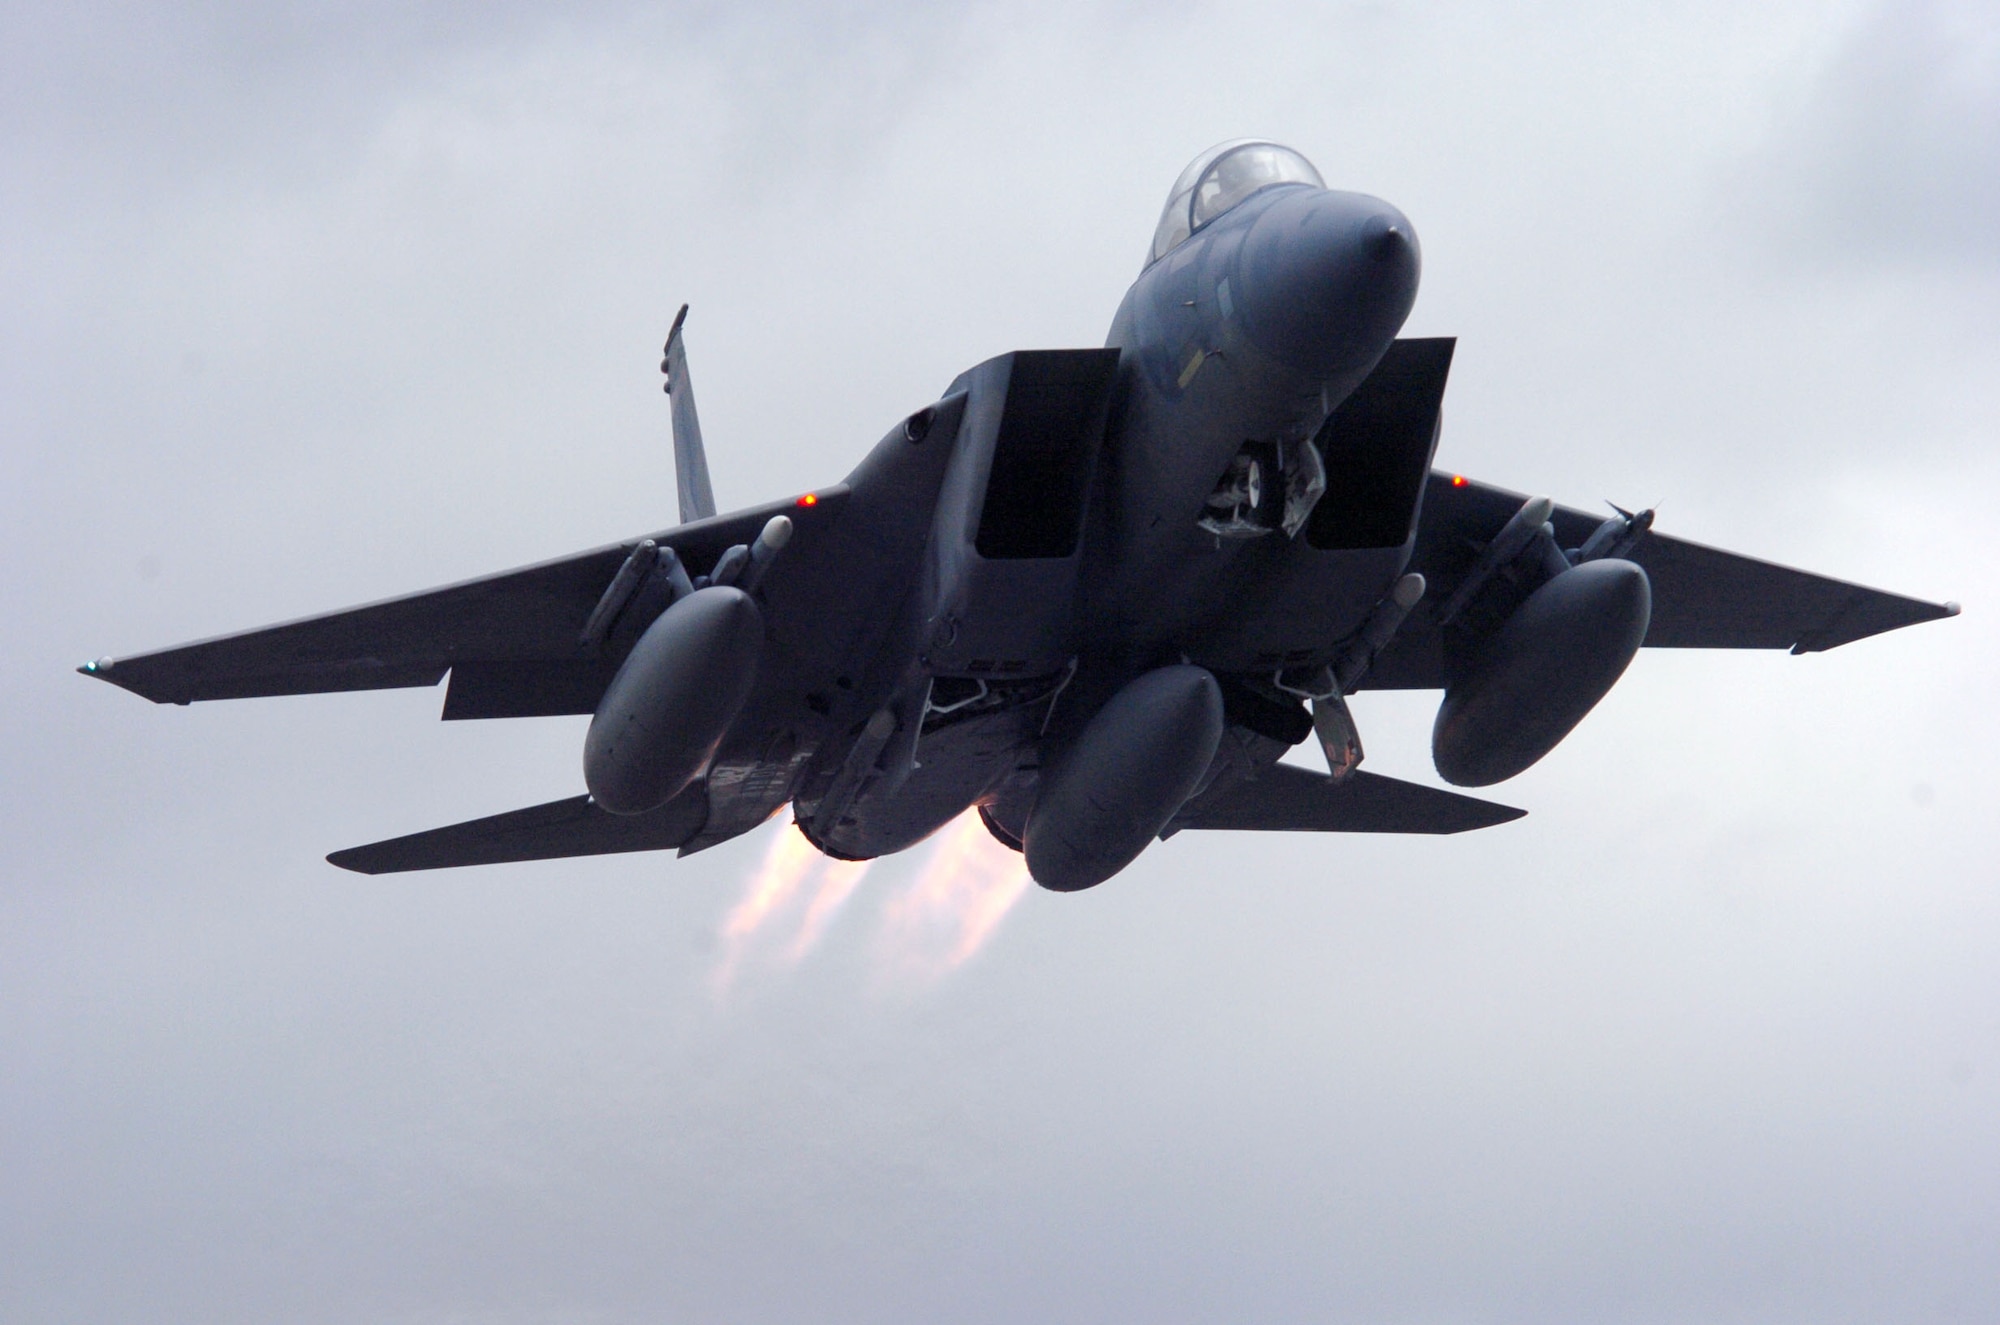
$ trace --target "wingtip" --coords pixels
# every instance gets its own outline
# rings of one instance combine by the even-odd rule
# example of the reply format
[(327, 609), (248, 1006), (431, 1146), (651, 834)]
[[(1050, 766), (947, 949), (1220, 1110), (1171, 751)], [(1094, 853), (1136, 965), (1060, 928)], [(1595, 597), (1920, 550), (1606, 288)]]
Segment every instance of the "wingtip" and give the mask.
[(1960, 603), (1954, 600), (1947, 600), (1942, 605), (1944, 618), (1951, 618), (1960, 615), (1962, 610)]
[(114, 660), (107, 656), (87, 661), (74, 669), (80, 674), (104, 680), (110, 680), (109, 672), (113, 669)]
[(366, 866), (361, 857), (366, 848), (350, 848), (334, 851), (325, 857), (326, 862), (338, 868), (352, 872), (369, 875), (379, 872)]

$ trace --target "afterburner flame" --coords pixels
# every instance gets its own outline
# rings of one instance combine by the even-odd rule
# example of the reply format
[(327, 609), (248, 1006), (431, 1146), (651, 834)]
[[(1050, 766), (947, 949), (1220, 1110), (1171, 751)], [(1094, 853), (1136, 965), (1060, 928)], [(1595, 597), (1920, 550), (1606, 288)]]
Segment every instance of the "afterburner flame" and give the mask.
[(718, 993), (729, 984), (751, 938), (795, 895), (820, 854), (803, 835), (788, 825), (780, 828), (759, 869), (748, 884), (743, 898), (725, 920), (722, 931), (723, 949), (716, 975)]
[[(819, 943), (835, 916), (868, 871), (869, 862), (836, 861), (824, 856), (791, 825), (780, 827), (756, 873), (749, 879), (743, 898), (725, 919), (722, 930), (722, 949), (716, 971), (715, 985), (718, 995), (728, 987), (743, 959), (761, 934), (792, 923), (797, 929), (780, 954), (785, 964), (797, 963)], [(796, 907), (809, 877), (824, 869), (817, 888), (800, 913)]]
[(817, 892), (808, 905), (795, 938), (785, 955), (788, 962), (797, 962), (816, 946), (832, 919), (868, 871), (871, 861), (828, 861)]
[(742, 901), (732, 911), (724, 925), (724, 938), (745, 939), (764, 923), (777, 909), (790, 900), (820, 855), (800, 832), (781, 828), (769, 849), (758, 873), (753, 877)]
[[(933, 981), (967, 963), (984, 945), (1025, 891), (1030, 878), (1021, 857), (994, 841), (974, 812), (967, 812), (939, 833), (914, 884), (884, 906), (880, 953), (893, 974)], [(838, 861), (823, 856), (793, 826), (780, 827), (740, 900), (724, 920), (714, 984), (718, 996), (725, 992), (752, 951), (787, 966), (800, 962), (817, 947), (868, 871), (871, 862)]]
[(957, 968), (977, 953), (1025, 891), (1030, 878), (1022, 858), (993, 839), (974, 811), (968, 811), (944, 829), (914, 886), (885, 907), (884, 949), (890, 963), (908, 973), (935, 979)]

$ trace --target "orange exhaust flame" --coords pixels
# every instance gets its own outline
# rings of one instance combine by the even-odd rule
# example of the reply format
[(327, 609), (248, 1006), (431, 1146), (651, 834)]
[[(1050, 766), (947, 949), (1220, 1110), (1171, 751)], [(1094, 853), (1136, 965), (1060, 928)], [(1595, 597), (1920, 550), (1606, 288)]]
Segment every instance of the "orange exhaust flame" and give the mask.
[(718, 993), (728, 986), (752, 936), (793, 898), (820, 854), (802, 834), (788, 827), (780, 828), (757, 873), (753, 876), (742, 900), (732, 910), (723, 925), (724, 952), (717, 971), (716, 986)]
[(785, 954), (787, 962), (796, 963), (816, 946), (831, 921), (867, 872), (871, 861), (836, 861), (828, 862), (818, 890), (807, 907), (797, 935)]
[(1025, 891), (1030, 878), (1021, 857), (996, 842), (971, 810), (945, 828), (915, 885), (885, 908), (885, 947), (892, 963), (921, 978), (936, 979), (959, 967), (977, 953)]

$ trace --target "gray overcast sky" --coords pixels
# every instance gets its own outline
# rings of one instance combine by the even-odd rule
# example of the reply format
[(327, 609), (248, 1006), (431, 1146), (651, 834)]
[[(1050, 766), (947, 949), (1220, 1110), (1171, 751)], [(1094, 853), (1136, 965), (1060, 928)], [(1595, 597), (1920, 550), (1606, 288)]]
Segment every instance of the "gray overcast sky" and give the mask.
[[(2000, 1319), (2000, 833), (1994, 606), (2000, 599), (2000, 20), (1991, 3), (767, 7), (482, 5), (0, 6), (0, 732), (0, 1317), (21, 1321), (1268, 1320), (1695, 1322)], [(323, 865), (326, 850), (578, 792), (582, 719), (440, 725), (432, 690), (158, 709), (68, 673), (74, 663), (416, 589), (661, 527), (675, 507), (657, 343), (683, 299), (718, 493), (727, 507), (838, 479), (890, 423), (994, 352), (1099, 342), (1175, 172), (1201, 147), (1247, 133), (1294, 143), (1335, 183), (1395, 200), (1422, 234), (1426, 278), (1410, 331), (1460, 336), (1440, 463), (1568, 502), (1659, 503), (1664, 530), (1967, 607), (1964, 617), (1810, 657), (1649, 653), (1565, 746), (1497, 796), (1533, 811), (1519, 824), (1443, 841), (1181, 835), (1094, 893), (1025, 895), (972, 962), (931, 981), (885, 976), (884, 933), (929, 849), (877, 865), (802, 962), (753, 950), (718, 997), (724, 926), (777, 827), (684, 862), (663, 854), (368, 880)], [(1428, 781), (1428, 695), (1357, 700), (1372, 768)]]

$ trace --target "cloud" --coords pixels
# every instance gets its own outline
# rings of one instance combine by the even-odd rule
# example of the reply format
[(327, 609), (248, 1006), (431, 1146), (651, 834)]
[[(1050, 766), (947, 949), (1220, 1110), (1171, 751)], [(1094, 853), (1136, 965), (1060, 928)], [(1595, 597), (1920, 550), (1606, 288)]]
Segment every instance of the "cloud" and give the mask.
[(1875, 6), (1853, 29), (1758, 164), (1787, 187), (1779, 223), (1818, 257), (1915, 268), (2000, 264), (2000, 15), (1978, 0), (1920, 0)]
[[(471, 7), (12, 7), (0, 15), (0, 539), (0, 1316), (111, 1319), (1708, 1319), (1991, 1318), (2000, 951), (1992, 662), (2000, 587), (1991, 263), (1962, 218), (1991, 215), (1991, 62), (1977, 9), (1844, 9), (1775, 5)], [(838, 479), (892, 423), (991, 353), (1100, 341), (1176, 171), (1205, 144), (1246, 131), (1293, 141), (1333, 180), (1396, 200), (1422, 233), (1427, 271), (1412, 333), (1458, 335), (1441, 462), (1569, 501), (1660, 501), (1662, 529), (1967, 606), (1965, 617), (1810, 657), (1650, 652), (1552, 758), (1505, 789), (1521, 823), (1449, 840), (1180, 833), (1102, 889), (1017, 904), (978, 958), (898, 999), (870, 993), (879, 905), (922, 902), (930, 847), (795, 890), (718, 1004), (729, 917), (771, 843), (367, 880), (323, 865), (325, 850), (576, 793), (582, 722), (444, 723), (426, 690), (158, 709), (70, 673), (75, 662), (416, 589), (661, 527), (674, 507), (657, 345), (682, 299), (719, 497), (732, 506)], [(1355, 701), (1373, 769), (1424, 779), (1434, 695), (1365, 693)], [(934, 950), (955, 952), (1020, 881), (990, 874)], [(1906, 262), (1895, 208), (1830, 205), (1891, 175), (1927, 252)], [(750, 985), (825, 920), (811, 959)]]

